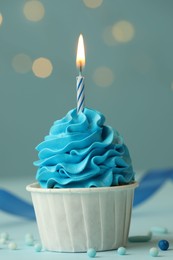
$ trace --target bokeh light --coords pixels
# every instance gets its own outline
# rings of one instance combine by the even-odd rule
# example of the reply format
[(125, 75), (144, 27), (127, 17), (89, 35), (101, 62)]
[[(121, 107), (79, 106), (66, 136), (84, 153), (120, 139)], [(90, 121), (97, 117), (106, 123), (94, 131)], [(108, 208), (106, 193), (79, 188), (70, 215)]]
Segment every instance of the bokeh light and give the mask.
[(0, 26), (1, 26), (3, 21), (3, 17), (1, 13), (0, 14)]
[(44, 16), (45, 14), (45, 10), (43, 4), (38, 0), (29, 0), (31, 1), (27, 1), (24, 6), (23, 11), (24, 14), (27, 19), (34, 22), (40, 21)]
[(112, 70), (110, 68), (106, 67), (98, 67), (94, 72), (93, 77), (93, 81), (94, 79), (95, 84), (101, 87), (108, 87), (112, 84), (114, 80), (114, 76)]
[(114, 24), (112, 28), (112, 32), (114, 39), (118, 42), (125, 43), (131, 41), (134, 37), (135, 31), (134, 27), (130, 22), (123, 20), (121, 21), (120, 21)]
[(32, 67), (32, 62), (31, 58), (27, 55), (22, 53), (15, 55), (14, 58), (12, 60), (12, 66), (16, 72), (23, 74), (24, 74), (30, 71)]
[(45, 78), (50, 76), (53, 70), (53, 68), (52, 64), (50, 60), (46, 58), (41, 57), (39, 58), (34, 61), (32, 66), (32, 70), (35, 75), (36, 76), (41, 78)]
[(97, 8), (98, 7), (102, 4), (103, 0), (83, 0), (84, 4), (89, 8)]

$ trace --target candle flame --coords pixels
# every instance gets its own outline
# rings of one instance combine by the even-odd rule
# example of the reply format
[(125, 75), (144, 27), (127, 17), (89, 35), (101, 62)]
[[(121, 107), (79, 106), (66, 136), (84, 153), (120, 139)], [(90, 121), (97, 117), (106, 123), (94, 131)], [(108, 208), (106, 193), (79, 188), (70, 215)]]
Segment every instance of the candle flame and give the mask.
[(82, 34), (80, 34), (78, 42), (77, 53), (76, 59), (76, 63), (77, 67), (79, 67), (81, 71), (83, 69), (81, 68), (85, 66), (85, 55), (84, 42)]

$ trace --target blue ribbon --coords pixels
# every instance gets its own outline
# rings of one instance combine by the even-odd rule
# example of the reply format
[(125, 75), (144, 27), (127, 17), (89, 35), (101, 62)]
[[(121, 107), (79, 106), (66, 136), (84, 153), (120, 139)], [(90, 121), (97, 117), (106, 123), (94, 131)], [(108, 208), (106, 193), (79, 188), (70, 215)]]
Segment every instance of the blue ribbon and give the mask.
[(148, 172), (143, 176), (139, 182), (139, 186), (135, 189), (134, 200), (133, 206), (135, 207), (148, 199), (153, 195), (164, 185), (166, 181), (171, 180), (173, 181), (173, 169), (167, 169), (165, 170), (153, 170)]
[(8, 191), (4, 189), (0, 189), (0, 210), (13, 215), (25, 218), (29, 220), (35, 220), (35, 215), (34, 210), (32, 205), (19, 197)]
[[(157, 192), (166, 181), (171, 180), (173, 181), (173, 169), (167, 169), (165, 170), (153, 170), (148, 172), (143, 176), (139, 182), (139, 187), (135, 188), (135, 193), (133, 206), (135, 207), (142, 203), (148, 199)], [(30, 220), (35, 220), (35, 215), (34, 210), (32, 204), (29, 203), (12, 193), (4, 189), (0, 189), (0, 210), (1, 210), (7, 213)]]

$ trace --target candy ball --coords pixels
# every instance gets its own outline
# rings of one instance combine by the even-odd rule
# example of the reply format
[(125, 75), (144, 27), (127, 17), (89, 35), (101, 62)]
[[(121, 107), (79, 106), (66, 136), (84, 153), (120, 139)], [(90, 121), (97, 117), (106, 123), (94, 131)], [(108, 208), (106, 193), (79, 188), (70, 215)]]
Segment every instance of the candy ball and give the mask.
[(9, 234), (6, 232), (2, 232), (0, 235), (0, 237), (6, 240), (10, 239), (9, 238)]
[(17, 244), (15, 242), (11, 242), (8, 244), (8, 248), (12, 250), (16, 250), (17, 248)]
[(151, 232), (156, 233), (164, 234), (168, 233), (168, 232), (167, 228), (163, 227), (155, 226), (151, 228)]
[(159, 250), (156, 248), (154, 247), (150, 249), (149, 252), (150, 256), (155, 257), (157, 257), (159, 253)]
[(169, 247), (169, 242), (166, 240), (160, 240), (158, 243), (159, 248), (164, 251), (168, 249)]
[(4, 238), (0, 238), (0, 244), (6, 244), (6, 239)]
[(34, 239), (33, 235), (30, 233), (26, 233), (25, 236), (25, 240), (30, 239)]
[(118, 254), (121, 255), (125, 255), (126, 253), (126, 248), (122, 247), (119, 247), (117, 251)]
[(29, 246), (33, 246), (34, 244), (34, 239), (30, 237), (29, 239), (29, 237), (25, 239), (25, 244)]
[(34, 246), (36, 252), (40, 252), (42, 249), (42, 245), (40, 243), (36, 243)]
[(87, 251), (87, 255), (92, 258), (94, 258), (96, 255), (96, 250), (93, 248), (89, 248)]

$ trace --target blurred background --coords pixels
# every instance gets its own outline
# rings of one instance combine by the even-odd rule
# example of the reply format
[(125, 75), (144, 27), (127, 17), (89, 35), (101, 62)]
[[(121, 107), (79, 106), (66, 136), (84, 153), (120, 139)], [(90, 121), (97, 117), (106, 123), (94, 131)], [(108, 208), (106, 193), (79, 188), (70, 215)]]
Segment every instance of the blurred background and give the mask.
[(100, 111), (105, 115), (107, 124), (112, 126), (120, 132), (129, 148), (133, 162), (135, 172), (158, 168), (168, 168), (173, 166), (173, 50), (173, 0), (167, 0), (67, 0), (0, 0), (0, 162), (1, 166), (0, 177), (13, 176), (35, 176), (37, 168), (33, 166), (33, 161), (37, 160), (37, 152), (34, 147), (42, 141), (54, 121), (64, 116), (68, 111), (76, 106), (76, 77), (78, 73), (76, 66), (76, 53), (78, 37), (81, 32), (84, 37), (86, 52), (86, 65), (84, 71), (85, 80), (86, 106)]

